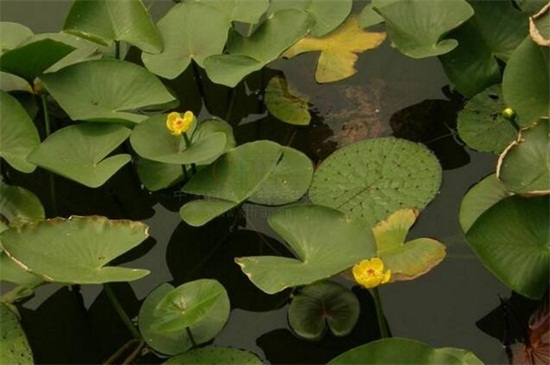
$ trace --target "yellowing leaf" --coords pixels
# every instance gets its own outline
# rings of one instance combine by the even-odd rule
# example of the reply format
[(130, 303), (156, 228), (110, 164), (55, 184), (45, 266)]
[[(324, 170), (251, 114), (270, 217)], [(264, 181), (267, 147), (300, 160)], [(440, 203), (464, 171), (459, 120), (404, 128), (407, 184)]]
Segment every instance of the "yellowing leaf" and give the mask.
[(385, 32), (378, 33), (374, 32), (368, 32), (361, 29), (357, 16), (352, 16), (336, 30), (321, 38), (306, 37), (300, 40), (285, 52), (282, 56), (290, 58), (305, 52), (317, 51), (321, 51), (318, 63), (315, 77), (317, 82), (322, 83), (332, 82), (344, 79), (351, 76), (356, 73), (355, 64), (359, 53), (375, 48), (383, 42), (386, 36)]

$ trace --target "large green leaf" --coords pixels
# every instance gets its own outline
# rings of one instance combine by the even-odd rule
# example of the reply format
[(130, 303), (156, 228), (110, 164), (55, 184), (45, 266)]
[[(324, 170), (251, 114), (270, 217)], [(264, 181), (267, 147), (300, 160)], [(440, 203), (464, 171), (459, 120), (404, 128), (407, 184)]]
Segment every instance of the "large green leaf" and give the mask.
[(328, 278), (352, 266), (363, 259), (375, 256), (375, 244), (369, 227), (360, 220), (355, 220), (333, 209), (312, 205), (297, 205), (277, 210), (268, 217), (269, 224), (288, 244), (297, 258), (292, 258), (269, 256), (244, 257), (235, 259), (243, 271), (254, 284), (263, 291), (269, 294), (277, 293), (289, 287), (311, 284), (316, 281)]
[(362, 365), (373, 364), (430, 365), (438, 365), (442, 364), (451, 365), (484, 365), (473, 353), (461, 349), (447, 348), (433, 348), (419, 341), (401, 338), (388, 338), (368, 343), (352, 349), (331, 360), (328, 365), (343, 365), (360, 364)]
[(550, 69), (549, 48), (536, 45), (530, 37), (526, 37), (524, 41), (519, 45), (512, 55), (505, 69), (503, 79), (503, 93), (506, 103), (518, 113), (520, 126), (525, 127), (529, 126), (541, 117), (549, 118), (550, 82)]
[(457, 129), (460, 137), (471, 148), (483, 152), (496, 153), (500, 153), (517, 137), (517, 131), (513, 125), (511, 120), (505, 117), (502, 112), (506, 107), (502, 96), (500, 84), (490, 87), (467, 102), (463, 110), (459, 112), (457, 124)]
[(213, 55), (222, 53), (227, 39), (228, 31), (231, 25), (225, 14), (209, 6), (198, 3), (181, 3), (172, 8), (158, 23), (164, 44), (164, 51), (159, 54), (143, 54), (142, 59), (146, 67), (152, 72), (166, 78), (173, 79), (182, 73), (194, 59), (203, 68), (205, 58)]
[(35, 125), (25, 110), (14, 97), (3, 91), (0, 91), (0, 156), (6, 160), (11, 166), (20, 171), (27, 173), (34, 171), (36, 166), (27, 161), (27, 157), (36, 146), (39, 145), (40, 141)]
[(294, 296), (288, 310), (288, 317), (289, 323), (294, 332), (300, 337), (311, 340), (316, 340), (321, 338), (325, 332), (327, 325), (335, 336), (346, 336), (351, 332), (358, 320), (360, 311), (359, 299), (346, 287), (340, 284), (329, 281), (321, 281), (307, 286)]
[(107, 282), (136, 280), (148, 274), (147, 270), (105, 266), (113, 259), (135, 247), (147, 237), (147, 226), (141, 223), (124, 220), (109, 220), (103, 217), (71, 217), (68, 219), (60, 218), (38, 221), (15, 228), (11, 228), (1, 233), (0, 238), (5, 252), (24, 269), (39, 276), (46, 281), (63, 283), (80, 284), (97, 284)]
[(442, 171), (436, 157), (423, 145), (400, 139), (388, 137), (357, 142), (340, 149), (327, 158), (315, 172), (309, 195), (314, 203), (334, 208), (358, 218), (364, 219), (372, 226), (392, 213), (400, 209), (406, 208), (423, 209), (433, 198), (440, 187)]
[(105, 45), (111, 45), (113, 41), (122, 41), (127, 42), (147, 52), (157, 53), (162, 51), (162, 40), (147, 10), (141, 0), (76, 0), (73, 5), (65, 21), (64, 31), (93, 41)]
[(62, 69), (58, 72), (41, 75), (41, 79), (49, 92), (73, 120), (112, 121), (127, 121), (138, 123), (148, 117), (134, 113), (136, 109), (172, 102), (174, 98), (156, 77), (141, 67), (131, 63), (117, 60), (93, 60), (72, 65)]
[(124, 141), (131, 133), (130, 129), (120, 125), (93, 123), (83, 123), (63, 128), (51, 135), (35, 149), (28, 157), (29, 161), (41, 167), (78, 182), (89, 187), (98, 187), (102, 185), (124, 165), (131, 160), (131, 155), (123, 154), (107, 157), (110, 153)]
[(520, 131), (518, 138), (503, 153), (500, 157), (497, 169), (497, 175), (499, 179), (503, 181), (507, 188), (512, 191), (521, 194), (550, 194), (550, 123), (548, 119), (541, 119), (538, 123), (531, 127)]
[(187, 0), (187, 2), (206, 4), (219, 10), (224, 13), (228, 21), (244, 22), (245, 23), (256, 24), (269, 7), (269, 0)]
[(0, 22), (0, 34), (2, 35), (0, 41), (0, 55), (6, 52), (15, 48), (33, 35), (33, 32), (27, 27), (21, 24), (12, 22)]
[(457, 90), (467, 97), (471, 97), (493, 84), (500, 82), (501, 73), (497, 58), (506, 61), (528, 33), (528, 27), (527, 16), (514, 8), (512, 2), (494, 0), (496, 1), (471, 1), (470, 4), (475, 12), (474, 16), (455, 31), (451, 32), (449, 36), (457, 40), (459, 44), (454, 50), (440, 57), (448, 77)]
[(167, 365), (207, 364), (211, 365), (261, 365), (262, 361), (257, 356), (250, 352), (243, 350), (233, 348), (221, 347), (209, 347), (203, 348), (195, 349), (171, 358), (162, 364)]
[(0, 302), (0, 337), (1, 341), (0, 352), (0, 364), (10, 365), (17, 364), (25, 365), (34, 363), (32, 352), (22, 327), (21, 326), (17, 314), (12, 311), (6, 304)]
[(203, 62), (208, 76), (213, 82), (232, 87), (236, 86), (245, 76), (263, 67), (280, 56), (286, 49), (308, 33), (313, 21), (306, 12), (295, 9), (284, 9), (277, 12), (270, 17), (249, 37), (244, 37), (236, 34), (227, 42), (228, 54), (210, 56)]
[(470, 245), (483, 263), (498, 279), (513, 290), (529, 298), (538, 299), (542, 297), (546, 291), (550, 277), (550, 227), (548, 223), (550, 219), (550, 202), (549, 197), (523, 198), (516, 195), (502, 200), (487, 210), (479, 217), (468, 231), (466, 236)]
[(45, 211), (38, 197), (28, 190), (17, 186), (11, 186), (1, 181), (0, 182), (0, 213), (3, 219), (7, 220), (8, 224), (13, 227), (17, 226), (37, 220), (45, 218)]
[(385, 20), (386, 29), (392, 41), (392, 45), (405, 55), (415, 58), (422, 58), (435, 56), (447, 53), (454, 49), (459, 43), (454, 39), (441, 39), (446, 33), (462, 24), (474, 14), (472, 7), (465, 0), (448, 0), (443, 2), (438, 0), (403, 0), (375, 8)]
[(274, 76), (269, 82), (265, 90), (265, 104), (268, 111), (278, 119), (286, 123), (297, 125), (309, 125), (311, 118), (309, 111), (309, 106), (307, 98), (295, 95), (296, 93), (290, 90), (286, 80), (280, 76)]

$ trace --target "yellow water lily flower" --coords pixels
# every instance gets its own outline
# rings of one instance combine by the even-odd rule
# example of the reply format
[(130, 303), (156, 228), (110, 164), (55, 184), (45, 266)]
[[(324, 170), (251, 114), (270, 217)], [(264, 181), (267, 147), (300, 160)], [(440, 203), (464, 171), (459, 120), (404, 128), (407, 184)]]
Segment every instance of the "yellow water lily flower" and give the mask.
[(355, 280), (361, 285), (368, 289), (376, 287), (389, 281), (391, 276), (391, 271), (389, 270), (384, 271), (384, 265), (382, 260), (377, 257), (373, 257), (375, 258), (363, 260), (354, 266), (352, 270)]
[(178, 136), (190, 130), (195, 119), (194, 113), (190, 111), (186, 111), (182, 116), (180, 113), (174, 112), (169, 113), (166, 120), (166, 125), (171, 134)]

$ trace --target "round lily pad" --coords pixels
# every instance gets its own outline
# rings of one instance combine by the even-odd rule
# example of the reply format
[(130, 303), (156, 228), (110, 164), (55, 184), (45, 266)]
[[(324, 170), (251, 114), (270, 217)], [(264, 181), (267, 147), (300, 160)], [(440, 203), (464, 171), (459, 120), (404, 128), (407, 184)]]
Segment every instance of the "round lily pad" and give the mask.
[(163, 363), (165, 365), (188, 365), (195, 364), (224, 365), (261, 365), (262, 361), (257, 356), (250, 352), (238, 349), (225, 347), (208, 347), (206, 348), (195, 349), (179, 355), (172, 358)]

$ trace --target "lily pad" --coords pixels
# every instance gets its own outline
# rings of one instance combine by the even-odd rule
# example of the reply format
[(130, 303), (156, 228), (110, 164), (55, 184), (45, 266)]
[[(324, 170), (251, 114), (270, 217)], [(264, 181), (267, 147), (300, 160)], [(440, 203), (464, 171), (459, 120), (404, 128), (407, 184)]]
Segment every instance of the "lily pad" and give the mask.
[(451, 365), (484, 365), (473, 353), (461, 349), (447, 348), (433, 348), (419, 341), (402, 338), (388, 338), (368, 343), (352, 349), (331, 360), (328, 365), (373, 364), (432, 365), (448, 364)]
[(384, 41), (386, 34), (363, 31), (359, 25), (358, 16), (350, 16), (346, 22), (341, 25), (338, 29), (323, 37), (319, 38), (314, 38), (309, 36), (301, 39), (282, 55), (290, 58), (305, 52), (317, 51), (321, 51), (317, 66), (315, 77), (316, 81), (320, 83), (332, 82), (348, 78), (356, 73), (354, 66), (358, 58), (358, 54), (377, 47)]
[(141, 223), (124, 220), (109, 220), (103, 217), (71, 217), (67, 219), (60, 218), (38, 221), (7, 230), (0, 234), (0, 239), (5, 252), (25, 270), (40, 276), (44, 280), (51, 282), (79, 284), (98, 284), (108, 282), (137, 280), (148, 274), (147, 270), (114, 267), (105, 265), (115, 258), (135, 247), (147, 237), (147, 226)]
[(423, 58), (435, 56), (447, 53), (454, 49), (458, 44), (456, 39), (441, 39), (446, 33), (459, 26), (470, 18), (475, 12), (465, 0), (450, 0), (443, 2), (436, 0), (404, 0), (385, 5), (376, 9), (384, 19), (387, 31), (392, 41), (392, 45), (402, 53), (413, 58)]
[(304, 288), (293, 298), (288, 310), (288, 315), (289, 323), (292, 329), (299, 337), (311, 340), (316, 340), (321, 338), (325, 332), (327, 326), (335, 336), (346, 336), (351, 332), (358, 320), (360, 311), (359, 299), (346, 287), (340, 284), (329, 281), (323, 281), (309, 285)]
[(142, 59), (146, 67), (152, 72), (165, 78), (172, 79), (181, 74), (193, 60), (202, 67), (204, 67), (204, 60), (209, 56), (222, 53), (227, 39), (228, 31), (231, 24), (224, 13), (215, 9), (210, 6), (199, 3), (180, 3), (172, 8), (158, 23), (158, 27), (161, 33), (164, 44), (164, 51), (159, 54), (142, 54)]
[(45, 218), (45, 211), (38, 197), (28, 190), (18, 186), (11, 186), (1, 181), (0, 182), (0, 215), (8, 222), (10, 226), (14, 227), (37, 220)]
[(52, 134), (36, 148), (28, 157), (29, 161), (41, 167), (78, 182), (89, 187), (98, 187), (102, 185), (124, 165), (131, 160), (131, 155), (123, 154), (107, 157), (110, 153), (124, 141), (131, 133), (130, 129), (120, 125), (92, 123), (83, 123), (66, 127)]
[(0, 42), (0, 55), (6, 52), (15, 48), (33, 35), (31, 29), (21, 24), (13, 22), (0, 22), (0, 33), (2, 36)]
[(146, 52), (157, 53), (162, 52), (162, 40), (147, 10), (141, 0), (75, 0), (65, 20), (64, 31), (106, 46), (112, 45), (113, 41), (123, 41), (131, 44)]
[(439, 264), (445, 258), (445, 246), (436, 240), (428, 238), (418, 238), (404, 243), (409, 230), (415, 222), (417, 217), (417, 212), (410, 209), (404, 209), (396, 212), (391, 215), (385, 220), (378, 223), (373, 229), (375, 239), (377, 247), (377, 256), (380, 257), (386, 267), (391, 270), (391, 282), (411, 280), (426, 273)]
[(422, 210), (435, 196), (440, 186), (442, 171), (437, 159), (427, 148), (420, 144), (391, 137), (386, 137), (358, 142), (341, 148), (326, 159), (316, 171), (309, 192), (309, 196), (313, 203), (337, 209), (355, 218), (365, 220), (371, 227), (397, 210), (407, 208)]
[(312, 205), (297, 205), (277, 210), (268, 217), (269, 226), (284, 239), (295, 254), (296, 258), (265, 256), (242, 257), (235, 260), (242, 270), (257, 287), (268, 294), (273, 294), (290, 287), (310, 284), (316, 281), (328, 278), (352, 266), (363, 259), (375, 256), (375, 244), (369, 229), (361, 220), (355, 220), (333, 209)]
[(3, 91), (0, 91), (0, 119), (2, 122), (0, 125), (0, 156), (6, 160), (11, 166), (20, 171), (27, 173), (33, 172), (37, 166), (27, 161), (27, 157), (32, 150), (40, 143), (39, 135), (33, 122), (25, 110), (14, 97)]
[(2, 341), (2, 346), (0, 346), (0, 364), (34, 364), (33, 355), (24, 331), (19, 322), (18, 316), (5, 303), (0, 303), (0, 337)]
[(29, 83), (25, 80), (15, 75), (0, 71), (0, 90), (7, 92), (16, 91), (21, 91), (30, 92), (32, 89)]
[(269, 7), (269, 0), (189, 0), (186, 2), (194, 2), (208, 5), (222, 11), (225, 15), (228, 21), (232, 22), (234, 21), (252, 24), (256, 24)]
[(85, 120), (107, 122), (129, 121), (135, 123), (139, 123), (148, 117), (132, 112), (137, 109), (173, 102), (174, 98), (156, 77), (143, 68), (134, 64), (122, 61), (105, 59), (78, 63), (64, 68), (57, 72), (42, 75), (41, 79), (48, 91), (73, 120)]
[(168, 187), (183, 179), (183, 173), (182, 166), (175, 164), (171, 164), (148, 160), (137, 156), (135, 163), (137, 172), (140, 180), (149, 191), (157, 191)]
[(550, 3), (548, 3), (543, 7), (542, 7), (538, 13), (529, 18), (530, 30), (530, 35), (534, 42), (541, 46), (550, 47)]
[(519, 194), (550, 194), (550, 123), (548, 119), (541, 119), (538, 123), (527, 129), (521, 130), (517, 140), (512, 143), (501, 155), (497, 167), (497, 177), (502, 180), (508, 189)]
[(549, 48), (539, 46), (532, 41), (530, 37), (526, 37), (524, 41), (519, 45), (512, 55), (504, 71), (502, 87), (505, 101), (518, 114), (520, 127), (527, 127), (535, 122), (540, 118), (549, 118), (549, 113), (548, 100), (550, 100), (550, 69)]
[(376, 8), (380, 8), (383, 6), (391, 4), (402, 0), (373, 0), (365, 6), (361, 12), (359, 21), (361, 28), (367, 28), (384, 22), (384, 18), (374, 9)]
[(512, 194), (506, 187), (503, 182), (498, 179), (495, 174), (491, 174), (470, 188), (462, 200), (459, 213), (459, 221), (463, 231), (467, 233), (470, 228), (474, 223), (485, 211), (498, 202)]
[(274, 76), (269, 82), (265, 91), (265, 105), (270, 114), (271, 114), (283, 122), (296, 125), (307, 125), (310, 123), (311, 117), (307, 98), (297, 96), (295, 92), (290, 90), (286, 80), (280, 76)]
[(532, 198), (525, 198), (515, 195), (502, 200), (483, 213), (475, 222), (468, 231), (466, 237), (468, 242), (482, 262), (498, 279), (513, 290), (529, 298), (540, 299), (546, 291), (550, 277), (550, 227), (548, 223), (550, 219), (550, 201), (548, 196)]
[(487, 89), (467, 102), (463, 110), (459, 112), (458, 116), (457, 127), (460, 138), (471, 148), (481, 152), (500, 153), (517, 137), (517, 131), (510, 120), (502, 115), (502, 111), (506, 108), (502, 95), (500, 85), (496, 85)]
[(195, 200), (187, 203), (181, 207), (179, 212), (182, 219), (188, 224), (194, 227), (200, 227), (217, 217), (239, 205), (241, 203), (230, 201), (207, 198), (200, 200)]
[(261, 365), (262, 361), (257, 356), (250, 352), (238, 349), (225, 347), (208, 347), (206, 348), (195, 349), (171, 358), (162, 364), (167, 365), (207, 364), (211, 365)]

